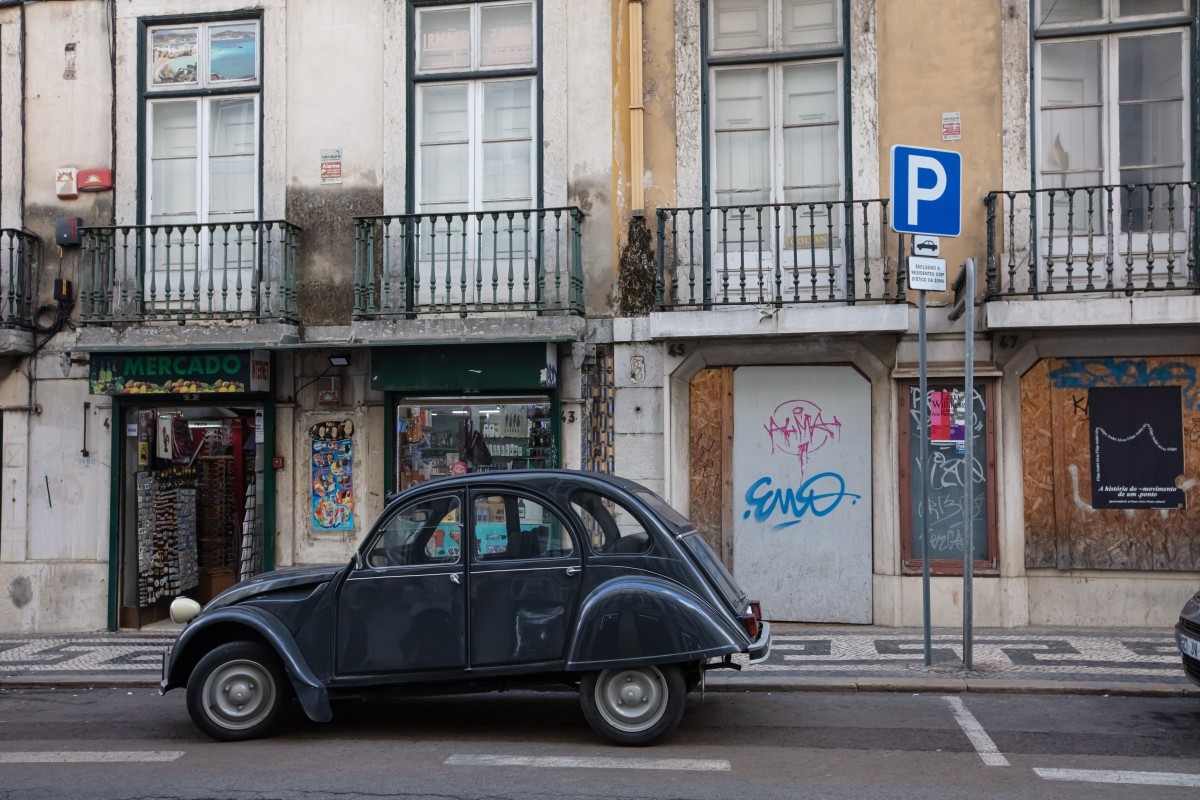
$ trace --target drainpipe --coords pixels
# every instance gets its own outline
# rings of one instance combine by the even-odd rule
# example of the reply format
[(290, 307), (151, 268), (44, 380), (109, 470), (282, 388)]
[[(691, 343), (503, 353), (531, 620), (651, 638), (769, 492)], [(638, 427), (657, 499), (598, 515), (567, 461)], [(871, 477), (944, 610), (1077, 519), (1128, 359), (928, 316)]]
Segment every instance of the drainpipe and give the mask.
[(631, 206), (634, 216), (644, 216), (644, 173), (643, 88), (643, 0), (629, 0), (629, 26), (630, 98), (630, 148)]

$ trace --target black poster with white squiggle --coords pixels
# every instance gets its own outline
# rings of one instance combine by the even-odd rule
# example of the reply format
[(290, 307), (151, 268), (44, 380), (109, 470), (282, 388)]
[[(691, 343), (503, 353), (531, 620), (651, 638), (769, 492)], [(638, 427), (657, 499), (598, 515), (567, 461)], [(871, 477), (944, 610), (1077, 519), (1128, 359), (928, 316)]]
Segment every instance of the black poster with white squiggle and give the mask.
[(1096, 387), (1088, 390), (1093, 508), (1119, 509), (1172, 509), (1185, 507), (1185, 494), (1175, 483), (1184, 469), (1181, 387), (1177, 386)]

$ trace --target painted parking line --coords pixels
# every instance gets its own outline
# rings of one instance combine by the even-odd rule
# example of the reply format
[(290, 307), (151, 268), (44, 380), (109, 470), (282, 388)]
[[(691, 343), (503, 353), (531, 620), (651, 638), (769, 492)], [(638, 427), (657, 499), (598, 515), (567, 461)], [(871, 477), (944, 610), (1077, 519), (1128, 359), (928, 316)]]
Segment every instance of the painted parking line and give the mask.
[(719, 759), (670, 759), (595, 757), (546, 757), (491, 755), (469, 755), (455, 754), (446, 759), (445, 765), (468, 766), (512, 766), (550, 768), (630, 769), (649, 770), (708, 771), (731, 771), (730, 761)]
[(30, 752), (0, 752), (0, 764), (55, 763), (118, 763), (141, 762), (171, 762), (184, 756), (184, 751), (32, 751)]
[(953, 696), (942, 697), (950, 706), (955, 719), (958, 724), (970, 741), (984, 763), (990, 766), (1009, 766), (1009, 762), (998, 750), (993, 741), (973, 715), (965, 707), (960, 697)]
[(1120, 784), (1200, 787), (1200, 775), (1181, 773), (1066, 769), (1034, 768), (1035, 773), (1048, 780)]

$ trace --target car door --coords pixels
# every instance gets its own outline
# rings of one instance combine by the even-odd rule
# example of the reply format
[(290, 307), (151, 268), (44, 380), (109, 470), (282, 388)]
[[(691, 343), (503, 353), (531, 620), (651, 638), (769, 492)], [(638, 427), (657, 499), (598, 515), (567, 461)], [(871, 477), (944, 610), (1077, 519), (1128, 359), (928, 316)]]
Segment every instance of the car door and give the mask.
[(461, 494), (449, 492), (412, 501), (382, 521), (360, 552), (364, 557), (353, 565), (337, 597), (335, 666), (338, 675), (391, 673), (462, 668), (466, 666), (466, 627), (462, 511)]
[(471, 492), (469, 584), (470, 661), (472, 668), (562, 661), (579, 598), (583, 567), (580, 547), (562, 513), (555, 511), (547, 500), (535, 498), (533, 494), (509, 489), (482, 489)]

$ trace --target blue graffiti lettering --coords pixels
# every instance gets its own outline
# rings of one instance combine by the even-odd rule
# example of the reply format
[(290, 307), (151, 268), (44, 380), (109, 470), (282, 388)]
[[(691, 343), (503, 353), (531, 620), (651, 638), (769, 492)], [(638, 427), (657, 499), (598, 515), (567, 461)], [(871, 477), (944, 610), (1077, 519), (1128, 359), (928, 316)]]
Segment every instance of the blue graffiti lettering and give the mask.
[(847, 492), (844, 479), (838, 473), (824, 472), (811, 477), (794, 490), (790, 487), (771, 489), (772, 478), (764, 476), (755, 481), (746, 491), (744, 498), (751, 509), (744, 512), (744, 519), (749, 519), (752, 514), (756, 522), (767, 522), (775, 514), (789, 515), (793, 518), (774, 524), (771, 529), (778, 531), (797, 524), (809, 513), (817, 517), (824, 517), (836, 509), (845, 498), (850, 498), (851, 504), (855, 505), (862, 495)]
[(1200, 394), (1198, 390), (1196, 368), (1185, 362), (1167, 362), (1151, 368), (1145, 359), (1090, 358), (1067, 358), (1062, 366), (1049, 372), (1053, 388), (1084, 389), (1095, 387), (1181, 385), (1185, 407), (1200, 411)]

